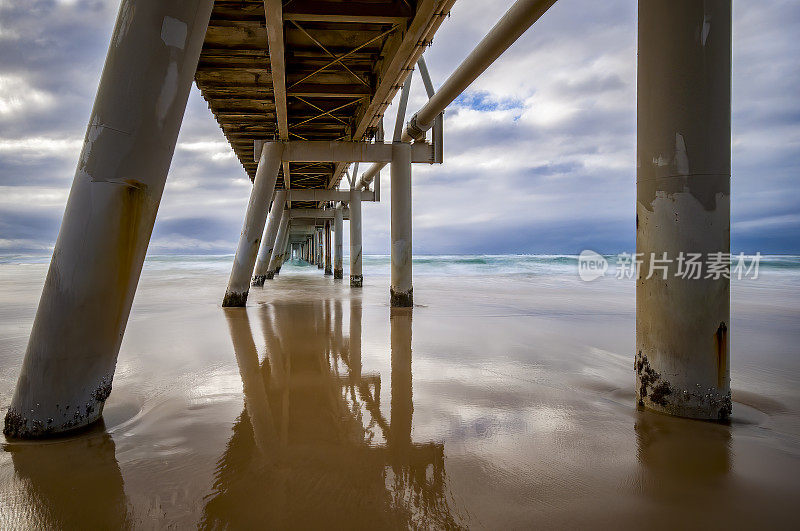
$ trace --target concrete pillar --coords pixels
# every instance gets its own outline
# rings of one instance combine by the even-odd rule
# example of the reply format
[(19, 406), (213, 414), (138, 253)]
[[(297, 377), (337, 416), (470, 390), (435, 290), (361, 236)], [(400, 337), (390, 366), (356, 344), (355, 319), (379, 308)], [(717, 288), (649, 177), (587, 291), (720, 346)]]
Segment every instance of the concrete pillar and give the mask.
[[(636, 286), (636, 390), (639, 406), (671, 414), (702, 419), (727, 419), (731, 413), (729, 280), (725, 278), (706, 278), (708, 261), (716, 253), (730, 253), (731, 92), (731, 0), (640, 0), (638, 40), (637, 250), (644, 260)], [(680, 254), (700, 253), (705, 264), (700, 279), (681, 277)], [(671, 261), (664, 272), (651, 268), (651, 258), (664, 259)]]
[(408, 307), (413, 306), (412, 263), (411, 172), (411, 154), (410, 143), (393, 143), (392, 153), (391, 172), (391, 285), (390, 290), (391, 306), (400, 307)]
[(257, 169), (245, 217), (244, 225), (242, 230), (225, 296), (222, 303), (222, 307), (238, 307), (245, 306), (262, 235), (264, 231), (267, 214), (267, 206), (272, 197), (277, 176), (281, 164), (282, 144), (275, 141), (264, 144)]
[(334, 256), (333, 273), (334, 279), (343, 279), (343, 208), (340, 203), (335, 209), (334, 214)]
[(317, 265), (320, 270), (324, 267), (324, 255), (323, 246), (324, 248), (323, 242), (324, 238), (323, 235), (323, 231), (321, 228), (316, 231), (317, 239), (317, 252), (318, 260)]
[(324, 232), (325, 260), (325, 268), (324, 275), (332, 275), (331, 250), (331, 233), (330, 220), (326, 220), (324, 227)]
[(275, 194), (272, 205), (262, 239), (260, 248), (254, 271), (252, 282), (252, 286), (263, 286), (273, 251), (275, 247), (275, 242), (285, 205), (286, 190), (278, 190)]
[(351, 189), (349, 206), (350, 210), (350, 285), (353, 287), (362, 287), (363, 283), (362, 264), (362, 228), (361, 205), (360, 191)]
[(122, 2), (104, 67), (81, 154), (12, 401), (5, 418), (4, 433), (10, 437), (34, 438), (84, 427), (100, 418), (111, 389), (116, 361), (160, 201), (212, 7), (211, 0), (178, 2)]
[(285, 240), (288, 234), (289, 210), (284, 208), (282, 212), (281, 218), (275, 240), (274, 248), (266, 273), (265, 272), (266, 279), (273, 279), (282, 262), (282, 254), (285, 248)]

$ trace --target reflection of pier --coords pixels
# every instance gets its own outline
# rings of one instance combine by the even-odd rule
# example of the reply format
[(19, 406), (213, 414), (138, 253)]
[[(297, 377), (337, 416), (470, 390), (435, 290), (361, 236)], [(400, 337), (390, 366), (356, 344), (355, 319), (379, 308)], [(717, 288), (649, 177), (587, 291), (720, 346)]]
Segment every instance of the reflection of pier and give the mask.
[(368, 526), (414, 526), (459, 527), (452, 512), (446, 489), (443, 444), (413, 442), (412, 435), (411, 309), (392, 315), (392, 362), (390, 420), (380, 411), (381, 375), (361, 369), (361, 301), (355, 298), (350, 301), (349, 338), (344, 338), (342, 302), (329, 300), (311, 303), (284, 302), (261, 306), (258, 310), (266, 346), (266, 355), (260, 363), (246, 309), (228, 309), (226, 314), (243, 382), (245, 408), (234, 427), (226, 452), (218, 462), (214, 493), (205, 506), (203, 526), (259, 524), (305, 526), (345, 523), (350, 527)]

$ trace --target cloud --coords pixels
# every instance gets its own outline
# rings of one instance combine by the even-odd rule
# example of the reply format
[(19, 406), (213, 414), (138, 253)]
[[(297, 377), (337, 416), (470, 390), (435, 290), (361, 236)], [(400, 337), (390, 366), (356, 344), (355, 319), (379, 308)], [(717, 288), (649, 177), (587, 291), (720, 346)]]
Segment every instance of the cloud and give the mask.
[[(461, 96), (445, 112), (445, 164), (414, 167), (414, 253), (577, 252), (586, 247), (605, 252), (630, 251), (634, 244), (636, 91), (636, 4), (628, 1), (560, 0)], [(55, 240), (118, 8), (117, 0), (34, 1), (0, 3), (0, 221), (0, 251), (49, 249)], [(734, 3), (732, 238), (735, 250), (800, 253), (800, 100), (797, 96), (800, 74), (796, 58), (800, 55), (800, 4), (787, 0)], [(234, 252), (251, 185), (196, 88), (192, 89), (155, 228), (150, 252)], [(508, 1), (459, 0), (425, 55), (435, 87), (442, 83), (508, 7)], [(383, 202), (364, 204), (364, 253), (388, 254), (390, 176), (383, 170)], [(428, 99), (416, 72), (406, 119)], [(385, 130), (393, 131), (395, 105), (386, 111)]]

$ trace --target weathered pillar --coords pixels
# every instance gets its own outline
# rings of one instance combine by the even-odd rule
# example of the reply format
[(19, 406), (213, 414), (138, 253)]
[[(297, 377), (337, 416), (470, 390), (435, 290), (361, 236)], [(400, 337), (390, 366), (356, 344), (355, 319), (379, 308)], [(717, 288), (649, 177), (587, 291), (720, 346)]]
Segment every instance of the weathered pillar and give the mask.
[(267, 206), (272, 196), (279, 169), (281, 165), (282, 144), (274, 141), (264, 144), (254, 180), (242, 230), (225, 296), (222, 303), (223, 307), (245, 306), (261, 238), (264, 231), (267, 214)]
[(317, 265), (319, 269), (323, 268), (324, 266), (323, 237), (323, 233), (321, 228), (316, 231), (317, 239), (317, 252), (318, 260)]
[(178, 2), (122, 2), (94, 104), (86, 136), (15, 391), (5, 419), (4, 433), (10, 437), (33, 438), (80, 428), (99, 419), (112, 384), (116, 361), (159, 205), (211, 11), (211, 0)]
[(265, 272), (266, 279), (272, 279), (279, 269), (282, 262), (282, 255), (285, 250), (285, 241), (288, 234), (289, 210), (284, 208), (282, 212), (281, 218), (275, 240), (274, 247), (266, 273)]
[[(639, 405), (670, 414), (702, 419), (726, 419), (731, 413), (729, 362), (730, 313), (729, 308), (729, 280), (707, 268), (710, 261), (724, 262), (727, 269), (730, 249), (731, 95), (731, 0), (639, 0), (638, 63), (637, 250), (643, 261), (636, 287), (636, 391)], [(699, 279), (687, 274), (684, 260), (696, 252), (705, 264)]]
[(334, 279), (343, 279), (343, 208), (341, 203), (334, 209), (334, 256), (333, 273)]
[(331, 233), (330, 220), (326, 220), (324, 225), (325, 265), (324, 263), (325, 268), (324, 275), (332, 275), (331, 250)]
[(362, 264), (362, 228), (361, 205), (361, 193), (359, 190), (351, 189), (349, 206), (350, 210), (350, 285), (353, 287), (362, 287), (363, 283)]
[(412, 270), (412, 237), (411, 198), (411, 154), (410, 143), (393, 143), (392, 153), (391, 172), (391, 283), (390, 292), (391, 306), (400, 307), (409, 307), (413, 305)]
[(275, 194), (272, 205), (262, 239), (260, 248), (254, 271), (252, 286), (263, 286), (275, 245), (276, 236), (280, 225), (285, 206), (286, 190), (278, 190)]

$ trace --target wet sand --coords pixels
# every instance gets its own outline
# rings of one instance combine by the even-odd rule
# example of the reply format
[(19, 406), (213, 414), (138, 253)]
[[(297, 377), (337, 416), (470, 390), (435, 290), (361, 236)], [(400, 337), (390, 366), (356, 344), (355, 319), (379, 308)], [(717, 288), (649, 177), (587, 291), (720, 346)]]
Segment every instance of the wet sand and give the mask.
[[(314, 267), (287, 266), (265, 289), (253, 289), (246, 310), (220, 308), (228, 271), (196, 264), (146, 265), (101, 425), (73, 437), (36, 442), (6, 441), (0, 453), (0, 528), (115, 527), (428, 528), (620, 527), (625, 528), (797, 526), (800, 520), (793, 504), (800, 493), (800, 309), (794, 276), (734, 284), (732, 335), (733, 419), (726, 425), (672, 418), (636, 409), (633, 390), (634, 284), (609, 278), (587, 284), (570, 277), (420, 277), (415, 280), (415, 309), (392, 311), (388, 306), (388, 278), (367, 275), (362, 291), (325, 277)], [(0, 414), (8, 407), (47, 265), (2, 265), (0, 276)]]

